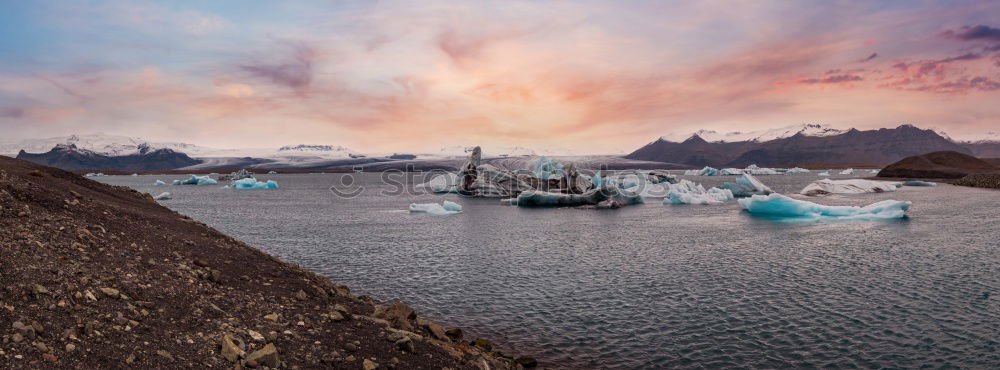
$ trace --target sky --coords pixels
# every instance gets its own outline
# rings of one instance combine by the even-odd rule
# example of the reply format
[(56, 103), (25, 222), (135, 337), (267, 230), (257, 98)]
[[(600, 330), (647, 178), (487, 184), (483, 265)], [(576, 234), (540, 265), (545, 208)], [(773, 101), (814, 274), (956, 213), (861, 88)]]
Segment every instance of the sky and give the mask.
[(274, 147), (292, 144), (340, 144), (358, 151), (429, 151), (452, 145), (551, 147), (589, 153), (630, 151), (662, 135), (699, 130), (745, 131), (808, 123), (865, 129), (911, 124), (942, 130), (958, 139), (1000, 129), (1000, 1), (618, 1), (251, 1), (0, 1), (0, 141), (98, 132), (219, 147)]

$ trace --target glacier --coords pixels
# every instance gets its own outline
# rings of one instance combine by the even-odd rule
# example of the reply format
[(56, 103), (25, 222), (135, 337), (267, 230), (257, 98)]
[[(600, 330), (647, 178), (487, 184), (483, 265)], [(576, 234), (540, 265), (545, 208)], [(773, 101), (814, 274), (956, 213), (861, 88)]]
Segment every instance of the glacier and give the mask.
[(445, 200), (442, 204), (432, 203), (425, 203), (421, 204), (415, 203), (411, 203), (408, 208), (411, 213), (424, 213), (439, 216), (449, 215), (459, 213), (463, 210), (460, 204)]
[(260, 182), (255, 178), (252, 177), (248, 178), (244, 178), (236, 180), (232, 182), (232, 190), (243, 190), (266, 189), (279, 189), (278, 183), (273, 180), (269, 180), (266, 182)]
[(154, 186), (165, 186), (166, 184), (166, 183), (160, 180), (156, 180), (153, 185)]
[(217, 181), (208, 176), (201, 176), (191, 175), (191, 178), (184, 180), (174, 180), (172, 185), (217, 185)]
[(890, 192), (895, 191), (899, 183), (895, 182), (891, 182), (856, 179), (838, 180), (824, 179), (810, 183), (801, 190), (799, 194), (810, 196), (815, 196), (833, 194), (852, 194), (873, 193)]
[(746, 197), (757, 194), (770, 194), (772, 190), (750, 174), (745, 173), (733, 182), (725, 182), (719, 185), (718, 188), (730, 190), (734, 197)]
[(885, 200), (861, 207), (855, 206), (828, 206), (802, 200), (798, 200), (776, 193), (768, 195), (755, 195), (751, 197), (737, 200), (743, 209), (750, 213), (778, 219), (793, 220), (877, 220), (905, 218), (907, 211), (912, 203), (908, 201)]

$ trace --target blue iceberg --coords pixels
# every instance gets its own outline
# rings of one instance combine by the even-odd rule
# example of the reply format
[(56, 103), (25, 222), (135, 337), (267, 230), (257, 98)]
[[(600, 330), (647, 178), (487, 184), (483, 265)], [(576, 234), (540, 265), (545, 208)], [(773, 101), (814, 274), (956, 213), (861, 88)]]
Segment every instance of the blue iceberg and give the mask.
[(830, 176), (830, 172), (829, 171), (825, 171), (817, 174), (817, 175), (822, 177), (826, 177)]
[(906, 218), (906, 212), (912, 203), (908, 201), (885, 200), (862, 207), (854, 206), (828, 206), (801, 200), (797, 200), (776, 193), (768, 195), (755, 195), (749, 198), (738, 199), (739, 204), (747, 211), (753, 214), (781, 219), (796, 220), (877, 220)]
[(165, 186), (166, 184), (166, 183), (160, 180), (156, 180), (153, 185), (154, 186)]
[(937, 184), (933, 182), (921, 181), (913, 180), (911, 181), (906, 181), (901, 183), (902, 186), (929, 187), (937, 186)]
[(201, 176), (191, 175), (191, 178), (184, 180), (174, 180), (172, 185), (217, 185), (217, 181), (208, 176)]
[(689, 170), (685, 171), (684, 175), (710, 176), (719, 176), (719, 171), (712, 167), (707, 166), (700, 170)]
[(155, 200), (168, 200), (172, 198), (172, 194), (169, 192), (162, 192), (162, 193), (154, 197)]
[(449, 215), (459, 213), (462, 211), (462, 206), (453, 202), (445, 200), (442, 204), (432, 203), (426, 203), (422, 204), (412, 203), (408, 206), (411, 213), (424, 213), (439, 216)]
[(718, 205), (724, 203), (729, 200), (734, 199), (734, 195), (730, 190), (717, 188), (713, 187), (706, 190), (701, 184), (697, 184), (687, 180), (683, 180), (676, 184), (670, 185), (670, 189), (664, 198), (663, 203), (677, 205), (686, 204)]
[(256, 179), (252, 177), (248, 178), (245, 178), (233, 181), (232, 184), (232, 189), (237, 190), (271, 189), (279, 189), (278, 183), (273, 180), (269, 180), (266, 182), (260, 182)]
[(532, 172), (535, 177), (544, 180), (563, 178), (563, 164), (555, 160), (550, 160), (543, 156), (534, 161), (533, 162), (530, 167)]

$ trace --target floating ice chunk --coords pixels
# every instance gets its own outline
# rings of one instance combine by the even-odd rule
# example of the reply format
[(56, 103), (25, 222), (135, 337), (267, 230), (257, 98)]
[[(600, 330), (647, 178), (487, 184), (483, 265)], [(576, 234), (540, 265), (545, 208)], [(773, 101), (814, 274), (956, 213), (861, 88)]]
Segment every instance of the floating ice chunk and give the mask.
[(139, 175), (136, 173), (131, 174), (130, 176), (136, 177)]
[(926, 187), (930, 187), (937, 186), (937, 184), (933, 182), (921, 181), (913, 180), (911, 181), (906, 181), (901, 183), (901, 186), (905, 186)]
[(873, 174), (877, 174), (882, 170), (880, 169), (872, 169), (871, 172)]
[(523, 207), (561, 207), (594, 206), (601, 208), (618, 208), (624, 206), (644, 203), (643, 198), (638, 194), (609, 185), (600, 189), (593, 189), (581, 194), (569, 194), (532, 190), (522, 192), (517, 198), (517, 205)]
[(154, 186), (165, 186), (166, 184), (166, 183), (160, 180), (156, 180), (153, 185)]
[(788, 169), (783, 173), (788, 174), (794, 174), (807, 173), (811, 172), (810, 170), (802, 168), (796, 167)]
[(232, 189), (237, 190), (271, 189), (279, 189), (278, 183), (273, 180), (269, 180), (266, 182), (259, 182), (256, 178), (250, 177), (252, 178), (245, 178), (236, 180), (232, 182)]
[(825, 172), (821, 172), (816, 175), (820, 176), (830, 176), (830, 172), (828, 171), (823, 171)]
[(776, 193), (768, 195), (755, 195), (749, 198), (738, 199), (739, 204), (750, 213), (764, 216), (787, 219), (824, 220), (872, 220), (904, 218), (906, 212), (912, 203), (908, 201), (885, 200), (862, 207), (852, 206), (828, 206), (806, 201), (793, 199)]
[(172, 198), (172, 194), (169, 192), (162, 192), (162, 193), (154, 197), (155, 200), (168, 200)]
[(761, 168), (754, 164), (750, 164), (745, 170), (744, 168), (744, 173), (754, 175), (777, 175), (779, 172), (774, 169), (770, 168)]
[(823, 179), (809, 184), (800, 191), (800, 194), (811, 196), (834, 194), (852, 194), (888, 192), (895, 191), (897, 187), (895, 182), (876, 181), (860, 179), (837, 180)]
[(730, 190), (735, 197), (747, 197), (756, 194), (769, 194), (773, 191), (753, 176), (753, 175), (745, 173), (733, 182), (725, 182), (719, 185), (718, 188)]
[(101, 177), (106, 176), (105, 174), (101, 173), (88, 173), (83, 176), (85, 177)]
[(745, 172), (744, 171), (743, 169), (731, 168), (725, 168), (720, 171), (721, 176), (722, 175), (741, 175)]
[(230, 185), (225, 185), (221, 188), (224, 189), (229, 189), (231, 188)]
[(607, 184), (606, 183), (599, 173), (598, 173), (594, 175), (594, 176), (591, 180), (594, 189), (600, 189), (604, 188)]
[(277, 172), (272, 170), (270, 172), (269, 170), (267, 174), (277, 174)]
[(431, 203), (426, 203), (422, 204), (412, 203), (408, 206), (411, 213), (425, 213), (439, 216), (455, 214), (461, 212), (462, 207), (456, 203), (445, 200), (443, 204)]
[(456, 192), (460, 181), (458, 174), (449, 172), (438, 175), (432, 178), (427, 182), (415, 185), (415, 188), (420, 189), (424, 189), (436, 193), (447, 193)]
[(671, 185), (669, 191), (662, 202), (665, 204), (703, 204), (707, 205), (712, 204), (722, 204), (734, 198), (732, 191), (727, 189), (711, 188), (706, 190), (701, 184), (696, 184), (687, 180), (681, 180), (679, 183)]
[(217, 185), (217, 181), (208, 176), (201, 176), (191, 175), (191, 178), (184, 180), (174, 180), (172, 185)]
[(718, 170), (712, 167), (707, 166), (700, 170), (689, 170), (685, 171), (684, 175), (710, 176), (716, 176), (719, 174)]
[(849, 168), (840, 172), (839, 174), (844, 175), (850, 175), (854, 173), (854, 169), (850, 168)]

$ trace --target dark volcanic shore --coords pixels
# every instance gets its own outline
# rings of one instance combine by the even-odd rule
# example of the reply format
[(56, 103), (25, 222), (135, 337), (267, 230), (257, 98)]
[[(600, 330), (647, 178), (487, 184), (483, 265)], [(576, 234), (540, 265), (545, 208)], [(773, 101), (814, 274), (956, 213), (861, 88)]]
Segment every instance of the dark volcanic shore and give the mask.
[(380, 369), (390, 368), (459, 369), (488, 368), (517, 368), (534, 362), (526, 357), (515, 361), (492, 352), (488, 340), (460, 340), (460, 333), (423, 320), (403, 304), (379, 305), (370, 298), (352, 295), (344, 286), (266, 254), (157, 204), (149, 195), (88, 180), (65, 171), (0, 156), (0, 368), (231, 368), (248, 367)]

